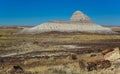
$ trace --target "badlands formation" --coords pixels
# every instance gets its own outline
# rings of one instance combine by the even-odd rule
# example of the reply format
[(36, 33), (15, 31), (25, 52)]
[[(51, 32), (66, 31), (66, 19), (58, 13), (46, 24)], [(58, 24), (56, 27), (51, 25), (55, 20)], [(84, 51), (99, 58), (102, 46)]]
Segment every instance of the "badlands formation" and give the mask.
[(46, 32), (53, 32), (51, 31), (60, 32), (77, 32), (92, 33), (107, 34), (113, 34), (117, 32), (113, 32), (110, 28), (106, 28), (99, 25), (93, 23), (88, 16), (84, 14), (80, 11), (76, 11), (76, 13), (75, 11), (70, 19), (70, 21), (54, 21), (46, 23), (41, 24), (37, 26), (30, 28), (25, 28), (17, 34), (38, 34)]

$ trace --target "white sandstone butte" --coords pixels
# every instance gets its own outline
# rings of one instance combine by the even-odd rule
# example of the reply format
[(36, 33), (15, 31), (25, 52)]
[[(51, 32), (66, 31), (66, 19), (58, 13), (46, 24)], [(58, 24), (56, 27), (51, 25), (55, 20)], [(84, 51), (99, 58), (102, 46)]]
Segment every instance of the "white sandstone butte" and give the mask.
[(86, 23), (92, 23), (88, 16), (87, 16), (81, 12), (79, 11), (75, 11), (77, 12), (74, 12), (72, 16), (70, 21), (73, 22)]
[(57, 20), (59, 21), (54, 21), (41, 24), (37, 26), (30, 28), (25, 28), (21, 31), (16, 34), (38, 34), (46, 32), (53, 32), (51, 31), (60, 32), (77, 32), (92, 33), (107, 34), (114, 34), (117, 32), (113, 32), (110, 28), (103, 27), (99, 25), (92, 23), (92, 22), (87, 15), (84, 14), (80, 11), (76, 11), (76, 13), (75, 11), (70, 19), (70, 21), (61, 21)]

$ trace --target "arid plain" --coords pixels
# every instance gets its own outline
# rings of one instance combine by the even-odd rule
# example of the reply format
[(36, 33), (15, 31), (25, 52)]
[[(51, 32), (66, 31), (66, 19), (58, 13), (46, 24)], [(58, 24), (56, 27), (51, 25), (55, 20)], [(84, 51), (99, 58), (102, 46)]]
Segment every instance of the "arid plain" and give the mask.
[[(109, 50), (112, 49), (116, 48), (120, 48), (120, 35), (118, 34), (111, 35), (101, 34), (97, 34), (77, 33), (67, 33), (55, 32), (43, 33), (34, 35), (24, 34), (14, 34), (17, 32), (21, 30), (23, 28), (21, 27), (0, 27), (0, 74), (119, 74), (120, 68), (120, 63), (118, 58), (117, 57), (114, 61), (108, 60), (106, 61), (104, 55), (105, 57), (105, 54), (110, 52)], [(120, 32), (120, 28), (118, 26), (116, 30), (115, 28), (117, 27), (113, 27), (111, 28), (115, 31)], [(95, 64), (96, 60), (100, 63), (99, 65)], [(104, 53), (107, 48), (108, 50), (109, 52)], [(94, 64), (88, 64), (92, 62)]]

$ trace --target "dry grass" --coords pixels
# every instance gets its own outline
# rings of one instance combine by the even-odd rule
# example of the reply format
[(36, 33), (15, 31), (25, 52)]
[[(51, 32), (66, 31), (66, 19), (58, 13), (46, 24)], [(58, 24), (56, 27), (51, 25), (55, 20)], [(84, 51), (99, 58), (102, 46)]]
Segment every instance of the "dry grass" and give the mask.
[[(50, 34), (30, 35), (18, 35), (12, 34), (19, 31), (21, 29), (13, 28), (8, 29), (4, 28), (0, 28), (0, 50), (2, 55), (4, 53), (2, 52), (8, 53), (21, 51), (30, 50), (62, 50), (66, 50), (66, 48), (63, 48), (58, 45), (71, 44), (88, 43), (90, 42), (93, 43), (99, 40), (99, 41), (106, 40), (120, 40), (120, 35), (106, 35), (88, 34), (65, 34), (67, 35), (61, 34)], [(89, 54), (78, 54), (77, 56), (77, 60), (71, 60), (69, 57), (65, 58), (64, 57), (62, 58), (54, 59), (56, 58), (42, 59), (38, 59), (32, 58), (34, 59), (29, 59), (22, 61), (23, 68), (26, 70), (24, 71), (39, 72), (39, 74), (119, 74), (120, 68), (115, 68), (112, 72), (111, 68), (107, 69), (104, 69), (96, 71), (94, 70), (90, 72), (80, 69), (79, 64), (79, 60), (81, 60), (81, 59), (89, 56)], [(0, 74), (6, 74), (6, 72), (5, 72), (7, 68), (4, 70), (0, 70)], [(33, 44), (35, 43), (33, 42), (39, 42), (37, 43)], [(9, 52), (5, 52), (8, 51), (9, 49)], [(48, 54), (50, 53), (45, 53)], [(90, 60), (92, 60), (91, 58)], [(11, 64), (10, 66), (12, 66)]]
[[(34, 49), (38, 48), (43, 49), (47, 49), (45, 48), (52, 49), (52, 47), (54, 51), (54, 49), (58, 49), (60, 48), (56, 46), (52, 43), (62, 44), (77, 43), (83, 43), (87, 42), (85, 43), (92, 41), (101, 40), (103, 40), (114, 39), (112, 40), (116, 39), (120, 39), (120, 35), (102, 35), (90, 34), (92, 35), (85, 34), (81, 35), (83, 34), (69, 35), (71, 34), (66, 35), (60, 34), (56, 36), (56, 33), (55, 35), (53, 34), (43, 35), (45, 34), (35, 35), (13, 35), (12, 33), (19, 31), (21, 29), (1, 29), (0, 32), (0, 49), (4, 49), (5, 48), (6, 50), (19, 49), (19, 46), (23, 44), (24, 43), (31, 43), (37, 41), (38, 41), (40, 45), (31, 45), (31, 47), (27, 47), (22, 49), (28, 50), (32, 50), (34, 47)], [(45, 42), (49, 44), (49, 46), (42, 46), (44, 45), (48, 45), (46, 44), (42, 44)]]

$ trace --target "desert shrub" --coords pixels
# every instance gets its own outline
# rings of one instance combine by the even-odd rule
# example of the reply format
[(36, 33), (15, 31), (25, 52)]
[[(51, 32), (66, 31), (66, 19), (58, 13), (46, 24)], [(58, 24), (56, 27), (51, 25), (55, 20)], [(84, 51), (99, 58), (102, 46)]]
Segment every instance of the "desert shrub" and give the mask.
[(3, 36), (1, 35), (0, 35), (1, 38)]
[(114, 63), (115, 68), (120, 68), (120, 62), (116, 62), (118, 63)]
[(77, 60), (77, 55), (75, 54), (70, 54), (69, 57), (71, 60)]
[(79, 60), (79, 65), (80, 69), (85, 70), (86, 68), (86, 66), (83, 60)]

